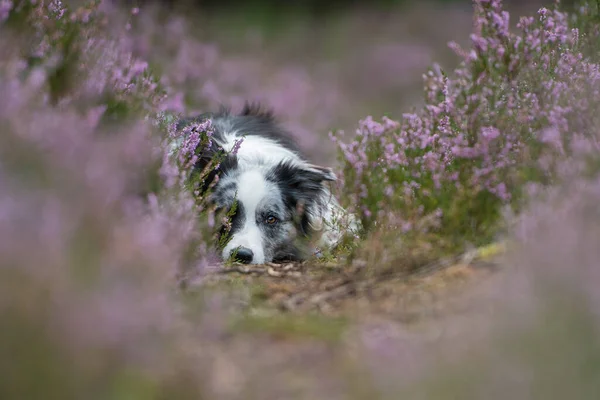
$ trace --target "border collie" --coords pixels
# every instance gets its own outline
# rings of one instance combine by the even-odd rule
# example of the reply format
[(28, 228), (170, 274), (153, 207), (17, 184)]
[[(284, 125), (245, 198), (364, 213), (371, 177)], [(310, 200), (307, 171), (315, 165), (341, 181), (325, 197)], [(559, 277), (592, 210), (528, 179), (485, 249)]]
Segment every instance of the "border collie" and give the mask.
[[(215, 179), (208, 197), (216, 209), (229, 212), (230, 220), (220, 228), (221, 235), (226, 234), (228, 240), (221, 250), (223, 260), (233, 259), (246, 264), (303, 260), (308, 256), (336, 246), (346, 231), (343, 225), (356, 229), (354, 218), (343, 210), (328, 188), (328, 183), (337, 180), (331, 169), (312, 164), (303, 156), (287, 131), (276, 122), (271, 111), (263, 111), (260, 105), (247, 103), (239, 114), (233, 114), (227, 109), (179, 121), (178, 130), (191, 122), (200, 122), (210, 118), (213, 131), (211, 148), (200, 156), (195, 168), (203, 170), (216, 151), (224, 152), (225, 158), (207, 181)], [(208, 188), (206, 183), (202, 191)]]

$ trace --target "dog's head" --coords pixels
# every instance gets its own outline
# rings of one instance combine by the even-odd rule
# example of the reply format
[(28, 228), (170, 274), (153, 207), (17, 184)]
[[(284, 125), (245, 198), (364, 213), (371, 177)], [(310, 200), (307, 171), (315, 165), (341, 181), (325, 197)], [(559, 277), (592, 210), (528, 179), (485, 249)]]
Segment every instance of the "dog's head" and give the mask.
[(257, 264), (273, 261), (294, 260), (302, 258), (304, 250), (302, 242), (323, 227), (322, 215), (329, 195), (323, 182), (337, 179), (330, 169), (302, 163), (284, 161), (272, 166), (242, 170), (230, 169), (228, 173), (222, 175), (211, 197), (218, 208), (230, 217), (221, 230), (221, 235), (227, 235), (227, 241), (222, 250), (223, 259), (233, 257), (241, 262)]
[[(313, 233), (323, 228), (323, 216), (329, 197), (325, 182), (337, 179), (330, 169), (309, 164), (290, 154), (299, 154), (298, 149), (286, 133), (276, 122), (270, 112), (262, 111), (259, 106), (247, 105), (239, 115), (233, 115), (226, 109), (215, 115), (208, 113), (194, 119), (182, 120), (179, 129), (187, 124), (209, 118), (213, 121), (214, 139), (199, 157), (195, 166), (195, 171), (209, 171), (199, 190), (203, 194), (212, 188), (208, 197), (223, 220), (218, 241), (224, 260), (233, 256), (239, 261), (256, 264), (273, 261), (294, 260), (303, 258), (305, 239), (313, 237)], [(235, 153), (226, 136), (228, 132), (244, 132), (244, 139)], [(221, 161), (218, 169), (210, 170), (210, 162), (217, 155)], [(226, 151), (216, 142), (229, 143)]]

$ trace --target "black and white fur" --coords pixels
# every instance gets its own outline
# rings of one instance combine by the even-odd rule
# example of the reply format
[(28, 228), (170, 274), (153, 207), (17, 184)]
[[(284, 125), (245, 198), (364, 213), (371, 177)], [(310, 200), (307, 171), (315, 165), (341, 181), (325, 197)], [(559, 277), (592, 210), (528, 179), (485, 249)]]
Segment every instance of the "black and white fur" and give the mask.
[[(341, 220), (346, 214), (328, 188), (327, 183), (337, 179), (331, 169), (313, 165), (304, 158), (288, 134), (275, 120), (271, 112), (261, 110), (260, 106), (247, 104), (239, 114), (233, 114), (228, 110), (206, 114), (183, 123), (210, 118), (214, 130), (213, 148), (201, 156), (196, 168), (203, 169), (215, 151), (224, 151), (227, 156), (214, 174), (219, 177), (209, 197), (218, 210), (229, 210), (236, 203), (235, 211), (232, 216), (228, 242), (221, 251), (222, 258), (226, 260), (233, 256), (243, 263), (256, 264), (289, 260), (301, 260), (316, 249), (307, 246), (304, 239), (313, 239), (317, 249), (329, 249), (335, 246), (343, 235)], [(236, 142), (243, 139), (236, 154), (231, 154)]]

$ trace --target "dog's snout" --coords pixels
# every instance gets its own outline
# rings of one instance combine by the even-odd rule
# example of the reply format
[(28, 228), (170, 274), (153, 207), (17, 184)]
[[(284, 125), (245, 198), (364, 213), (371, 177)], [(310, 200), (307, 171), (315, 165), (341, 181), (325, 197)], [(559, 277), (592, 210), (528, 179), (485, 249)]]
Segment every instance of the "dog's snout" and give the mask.
[(232, 251), (232, 255), (234, 255), (236, 260), (245, 264), (248, 264), (252, 262), (254, 255), (253, 251), (248, 248), (244, 247), (238, 247), (238, 248)]

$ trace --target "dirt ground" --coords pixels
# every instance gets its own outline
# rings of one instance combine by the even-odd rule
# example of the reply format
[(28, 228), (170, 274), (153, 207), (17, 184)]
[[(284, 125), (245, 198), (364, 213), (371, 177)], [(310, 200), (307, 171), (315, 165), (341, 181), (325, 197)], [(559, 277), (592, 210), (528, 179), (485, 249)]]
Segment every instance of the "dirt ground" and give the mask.
[(392, 319), (405, 325), (413, 325), (434, 316), (464, 310), (469, 302), (464, 300), (473, 287), (480, 287), (499, 273), (502, 269), (499, 259), (505, 247), (501, 244), (496, 244), (468, 252), (460, 256), (427, 264), (413, 271), (407, 271), (403, 269), (378, 271), (366, 268), (357, 263), (346, 266), (339, 266), (332, 263), (320, 263), (310, 262), (282, 264), (215, 266), (206, 275), (192, 283), (192, 287), (225, 288), (236, 288), (247, 290), (245, 309), (251, 313), (268, 315), (279, 314), (304, 314), (309, 313), (332, 317), (341, 317), (361, 320), (383, 318)]
[[(305, 399), (324, 398), (382, 398), (376, 380), (382, 379), (397, 383), (412, 376), (426, 359), (425, 354), (444, 340), (452, 340), (450, 351), (465, 351), (472, 341), (463, 339), (465, 330), (471, 335), (477, 328), (477, 315), (490, 315), (492, 302), (479, 301), (477, 294), (498, 286), (495, 281), (503, 275), (502, 258), (506, 246), (497, 244), (469, 252), (453, 259), (435, 262), (412, 271), (373, 271), (358, 265), (340, 266), (322, 263), (217, 266), (199, 280), (190, 283), (189, 289), (198, 293), (226, 294), (231, 320), (223, 321), (222, 306), (203, 319), (203, 329), (210, 331), (212, 361), (217, 368), (213, 369), (212, 389), (219, 398), (291, 398)], [(389, 373), (401, 375), (384, 378)]]

